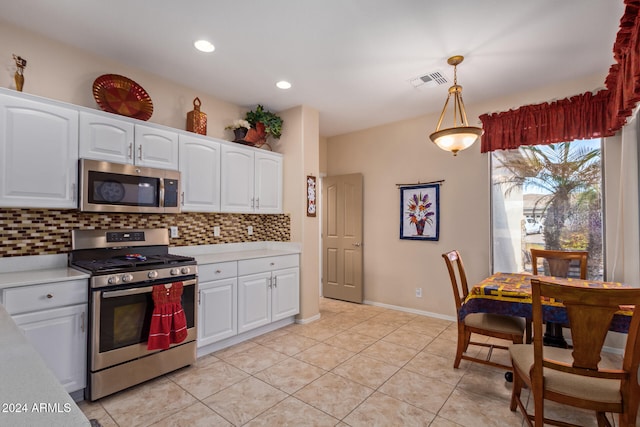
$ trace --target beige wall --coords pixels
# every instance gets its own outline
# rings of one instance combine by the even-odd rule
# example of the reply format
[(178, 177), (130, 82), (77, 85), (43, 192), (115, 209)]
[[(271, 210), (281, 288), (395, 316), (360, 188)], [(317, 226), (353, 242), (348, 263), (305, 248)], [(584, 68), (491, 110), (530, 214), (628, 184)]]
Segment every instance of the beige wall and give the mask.
[(278, 150), (285, 155), (284, 174), (284, 211), (291, 213), (291, 241), (301, 242), (303, 255), (301, 261), (301, 308), (299, 318), (304, 322), (317, 318), (319, 311), (320, 251), (319, 247), (320, 221), (319, 216), (309, 218), (306, 214), (306, 196), (307, 192), (306, 175), (319, 176), (319, 112), (307, 106), (302, 106), (290, 109), (280, 113), (284, 121), (283, 130), (283, 136), (278, 144)]
[(24, 92), (91, 108), (99, 109), (92, 95), (92, 84), (99, 75), (110, 73), (123, 75), (133, 80), (143, 87), (152, 99), (154, 110), (149, 122), (156, 123), (179, 129), (186, 129), (186, 114), (193, 109), (193, 101), (196, 96), (202, 101), (201, 111), (207, 114), (207, 135), (214, 137), (230, 140), (232, 135), (230, 131), (225, 131), (224, 127), (236, 119), (244, 117), (245, 109), (204, 94), (197, 90), (198, 84), (194, 82), (188, 86), (177, 85), (155, 75), (141, 71), (81, 50), (49, 40), (33, 33), (22, 30), (0, 21), (0, 56), (1, 60), (0, 87), (15, 88), (13, 77), (15, 69), (12, 53), (18, 55), (26, 59)]
[[(433, 145), (427, 137), (436, 127), (437, 115), (428, 115), (413, 119), (330, 138), (327, 142), (327, 175), (337, 175), (359, 172), (364, 175), (364, 291), (366, 301), (405, 307), (438, 315), (453, 316), (455, 312), (448, 275), (441, 254), (452, 249), (461, 250), (470, 283), (474, 283), (490, 274), (490, 228), (489, 155), (480, 153), (479, 143), (455, 157)], [(436, 242), (399, 240), (399, 191), (396, 184), (434, 181), (444, 180), (441, 190), (440, 213), (440, 240)], [(502, 111), (528, 104), (547, 101), (603, 87), (604, 75), (597, 75), (575, 81), (501, 98), (478, 105), (466, 105), (468, 117), (474, 125), (479, 115), (486, 112)], [(423, 298), (415, 298), (416, 287), (423, 287)], [(442, 88), (442, 103), (447, 92)], [(465, 88), (466, 94), (474, 88)]]
[(319, 170), (320, 174), (327, 174), (327, 137), (320, 137), (319, 142)]

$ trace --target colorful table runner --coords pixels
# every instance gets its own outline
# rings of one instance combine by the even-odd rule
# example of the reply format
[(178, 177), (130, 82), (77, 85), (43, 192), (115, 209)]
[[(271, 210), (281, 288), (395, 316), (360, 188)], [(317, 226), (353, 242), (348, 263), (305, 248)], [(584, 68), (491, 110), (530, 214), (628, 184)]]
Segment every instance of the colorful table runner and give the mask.
[[(542, 280), (572, 286), (603, 288), (609, 288), (630, 287), (621, 283), (567, 278), (559, 278), (548, 276), (534, 276), (529, 274), (509, 273), (496, 273), (474, 286), (470, 291), (460, 311), (459, 315), (462, 320), (468, 314), (477, 312), (510, 315), (528, 318), (532, 318), (531, 279), (536, 277)], [(568, 324), (567, 314), (562, 303), (552, 299), (543, 301), (543, 314), (545, 321)], [(626, 333), (629, 327), (633, 306), (624, 306), (614, 317), (610, 330)]]

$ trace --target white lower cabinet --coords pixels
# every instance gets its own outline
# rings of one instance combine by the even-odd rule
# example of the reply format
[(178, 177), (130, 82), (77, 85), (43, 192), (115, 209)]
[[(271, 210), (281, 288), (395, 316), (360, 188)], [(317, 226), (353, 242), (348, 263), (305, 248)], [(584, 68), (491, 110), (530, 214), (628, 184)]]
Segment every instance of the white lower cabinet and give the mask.
[(198, 348), (203, 346), (237, 335), (237, 261), (215, 264), (211, 264), (199, 266), (198, 327)]
[(88, 285), (85, 279), (3, 289), (2, 299), (6, 309), (32, 346), (36, 349), (68, 393), (83, 389), (86, 385), (86, 368), (88, 297)]
[[(299, 254), (292, 254), (208, 264), (198, 265), (199, 287), (198, 324), (198, 342), (199, 354), (202, 347), (222, 341), (237, 336), (234, 343), (243, 340), (240, 334), (295, 315), (299, 313)], [(209, 346), (204, 352), (211, 351), (213, 346)]]
[(241, 333), (267, 324), (271, 322), (271, 272), (238, 277), (239, 297), (239, 309), (238, 313), (239, 321), (239, 332)]
[(46, 364), (56, 376), (66, 391), (70, 393), (85, 388), (86, 384), (86, 338), (87, 304), (79, 305), (13, 316), (14, 320), (31, 344), (43, 358)]
[(287, 255), (286, 256), (270, 257), (238, 261), (238, 332), (241, 333), (299, 313), (299, 255)]

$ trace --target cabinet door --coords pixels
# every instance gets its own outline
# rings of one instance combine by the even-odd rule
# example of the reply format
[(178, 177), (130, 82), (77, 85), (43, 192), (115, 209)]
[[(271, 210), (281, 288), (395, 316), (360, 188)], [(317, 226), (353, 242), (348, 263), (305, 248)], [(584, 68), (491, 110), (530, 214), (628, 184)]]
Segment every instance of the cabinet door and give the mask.
[(15, 207), (77, 208), (78, 115), (76, 110), (42, 102), (10, 96), (0, 96), (0, 206)]
[(226, 212), (254, 212), (254, 152), (243, 148), (223, 145), (221, 151), (221, 211)]
[(87, 304), (73, 306), (36, 312), (13, 316), (14, 321), (23, 332), (28, 340), (44, 359), (45, 363), (56, 376), (67, 392), (72, 392), (83, 389), (86, 385), (86, 352), (87, 344), (86, 323)]
[(270, 286), (271, 272), (238, 277), (238, 333), (242, 333), (260, 326), (265, 325), (271, 322), (271, 290)]
[(299, 268), (292, 268), (288, 269), (278, 270), (273, 272), (272, 287), (272, 321), (276, 321), (299, 313)]
[(142, 166), (174, 170), (178, 170), (178, 133), (143, 125), (135, 124), (135, 164)]
[(182, 211), (208, 212), (216, 212), (220, 210), (220, 143), (186, 135), (179, 135), (179, 168), (181, 172), (182, 188)]
[(81, 111), (80, 116), (79, 139), (79, 157), (120, 163), (133, 163), (134, 138), (134, 124), (117, 118)]
[(235, 335), (237, 334), (237, 278), (231, 278), (199, 284), (198, 347), (210, 344)]
[(255, 155), (255, 202), (256, 212), (265, 213), (282, 213), (282, 192), (283, 184), (282, 157), (266, 153), (257, 153)]

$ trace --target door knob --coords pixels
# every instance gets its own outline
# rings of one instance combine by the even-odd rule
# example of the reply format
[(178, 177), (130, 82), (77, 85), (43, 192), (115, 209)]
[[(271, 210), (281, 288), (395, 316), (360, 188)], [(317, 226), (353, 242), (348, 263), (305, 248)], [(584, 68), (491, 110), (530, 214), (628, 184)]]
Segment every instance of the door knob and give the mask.
[(361, 242), (360, 242), (353, 243), (353, 246), (358, 247), (362, 246)]

